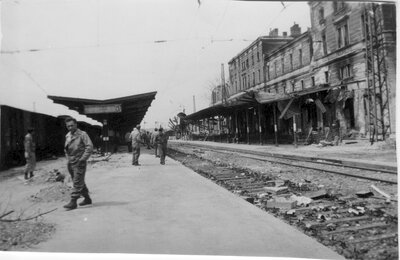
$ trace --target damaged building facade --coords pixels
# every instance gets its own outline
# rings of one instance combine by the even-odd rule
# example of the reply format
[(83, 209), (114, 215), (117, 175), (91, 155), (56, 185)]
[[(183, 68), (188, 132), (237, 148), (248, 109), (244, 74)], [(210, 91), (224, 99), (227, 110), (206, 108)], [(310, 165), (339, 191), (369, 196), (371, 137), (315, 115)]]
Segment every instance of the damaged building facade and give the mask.
[(314, 2), (309, 2), (311, 17), (311, 28), (302, 33), (298, 23), (291, 26), (289, 36), (285, 31), (280, 37), (277, 29), (270, 31), (269, 35), (260, 37), (228, 62), (229, 70), (229, 82), (221, 92), (226, 94), (219, 103), (187, 116), (187, 120), (193, 125), (201, 124), (208, 134), (219, 136), (220, 140), (248, 143), (291, 143), (317, 141), (321, 139), (337, 142), (341, 139), (352, 138), (369, 138), (373, 140), (382, 140), (395, 133), (395, 126), (396, 66), (396, 17), (394, 4), (377, 4), (357, 2)]

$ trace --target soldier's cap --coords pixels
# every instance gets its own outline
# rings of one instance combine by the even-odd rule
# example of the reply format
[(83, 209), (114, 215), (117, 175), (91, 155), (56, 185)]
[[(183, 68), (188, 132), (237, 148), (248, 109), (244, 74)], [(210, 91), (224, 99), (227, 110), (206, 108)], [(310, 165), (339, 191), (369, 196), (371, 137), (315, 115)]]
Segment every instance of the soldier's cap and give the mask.
[(136, 127), (138, 129), (142, 128), (141, 127), (139, 123)]

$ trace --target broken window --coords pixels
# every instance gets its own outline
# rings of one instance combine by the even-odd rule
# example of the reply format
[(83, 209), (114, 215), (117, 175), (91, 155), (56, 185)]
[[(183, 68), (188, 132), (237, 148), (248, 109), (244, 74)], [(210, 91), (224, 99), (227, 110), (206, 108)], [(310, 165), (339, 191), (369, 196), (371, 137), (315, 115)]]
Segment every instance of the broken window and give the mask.
[(348, 45), (349, 43), (348, 27), (347, 22), (337, 27), (337, 37), (338, 47), (339, 49)]
[(321, 24), (324, 23), (324, 8), (321, 7), (318, 12), (319, 23)]
[(302, 60), (303, 56), (302, 53), (302, 49), (299, 49), (299, 65), (302, 66)]
[(347, 65), (340, 67), (339, 76), (340, 74), (340, 79), (346, 79), (351, 77), (352, 75), (352, 68), (350, 64), (347, 64)]
[(340, 11), (345, 8), (345, 2), (343, 1), (333, 1), (333, 5), (334, 11), (335, 13)]
[(327, 43), (326, 34), (324, 30), (321, 34), (322, 45), (323, 49), (323, 54), (324, 56), (327, 55)]

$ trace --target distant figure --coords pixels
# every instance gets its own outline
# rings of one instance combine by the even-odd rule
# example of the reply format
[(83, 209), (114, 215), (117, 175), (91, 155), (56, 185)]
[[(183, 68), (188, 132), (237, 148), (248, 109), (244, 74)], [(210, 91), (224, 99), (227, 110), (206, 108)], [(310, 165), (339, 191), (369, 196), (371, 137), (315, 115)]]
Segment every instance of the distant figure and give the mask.
[(28, 180), (28, 172), (29, 174), (29, 178), (31, 178), (35, 175), (33, 175), (33, 171), (35, 170), (36, 163), (36, 159), (35, 150), (36, 146), (34, 141), (33, 138), (34, 130), (31, 126), (27, 131), (28, 132), (24, 138), (24, 150), (25, 148), (24, 156), (26, 160), (26, 164), (24, 172), (24, 178)]
[(158, 135), (156, 138), (156, 143), (157, 143), (159, 147), (160, 157), (160, 164), (164, 165), (165, 163), (165, 157), (167, 152), (167, 148), (168, 136), (164, 133), (163, 128), (160, 128), (159, 131)]
[(155, 127), (154, 132), (152, 136), (152, 142), (154, 146), (155, 151), (155, 155), (156, 159), (158, 157), (160, 157), (158, 151), (158, 145), (156, 141), (156, 139), (159, 133), (157, 127), (156, 129)]
[(140, 150), (140, 144), (143, 143), (142, 140), (140, 130), (141, 126), (139, 125), (137, 125), (133, 130), (130, 135), (129, 138), (131, 140), (132, 144), (132, 150), (133, 154), (132, 161), (132, 165), (136, 166), (140, 166), (139, 162)]
[(148, 131), (146, 131), (146, 141), (147, 149), (151, 149), (150, 144), (150, 137), (151, 139), (150, 132)]
[(130, 134), (132, 133), (128, 132), (125, 134), (125, 141), (127, 145), (129, 154), (131, 151), (132, 153), (132, 144), (130, 139), (128, 138), (130, 138)]
[(68, 162), (67, 167), (72, 179), (73, 183), (73, 187), (71, 195), (71, 201), (63, 207), (69, 210), (77, 209), (77, 201), (82, 195), (85, 199), (78, 206), (83, 206), (92, 204), (92, 201), (89, 195), (89, 191), (85, 183), (85, 175), (87, 166), (87, 162), (93, 150), (93, 146), (92, 142), (87, 133), (79, 129), (78, 128), (76, 119), (69, 117), (65, 119), (66, 126), (69, 131), (66, 136), (65, 147), (65, 152)]

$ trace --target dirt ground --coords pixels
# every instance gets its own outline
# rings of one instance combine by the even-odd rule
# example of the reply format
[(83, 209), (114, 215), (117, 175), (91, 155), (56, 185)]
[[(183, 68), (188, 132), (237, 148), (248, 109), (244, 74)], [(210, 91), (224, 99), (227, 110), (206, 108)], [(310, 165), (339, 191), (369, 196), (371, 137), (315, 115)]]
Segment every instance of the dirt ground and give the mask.
[(57, 210), (61, 203), (68, 202), (71, 183), (54, 182), (52, 178), (56, 169), (67, 177), (66, 161), (63, 157), (55, 160), (42, 161), (38, 162), (34, 177), (26, 182), (23, 177), (23, 171), (24, 167), (18, 167), (7, 170), (0, 173), (0, 216), (11, 211), (14, 211), (1, 219), (0, 224), (1, 241), (0, 239), (0, 250), (6, 251), (13, 250), (23, 250), (31, 247), (50, 238), (55, 231), (55, 223), (48, 223), (45, 219), (46, 215), (40, 215), (49, 211)]

